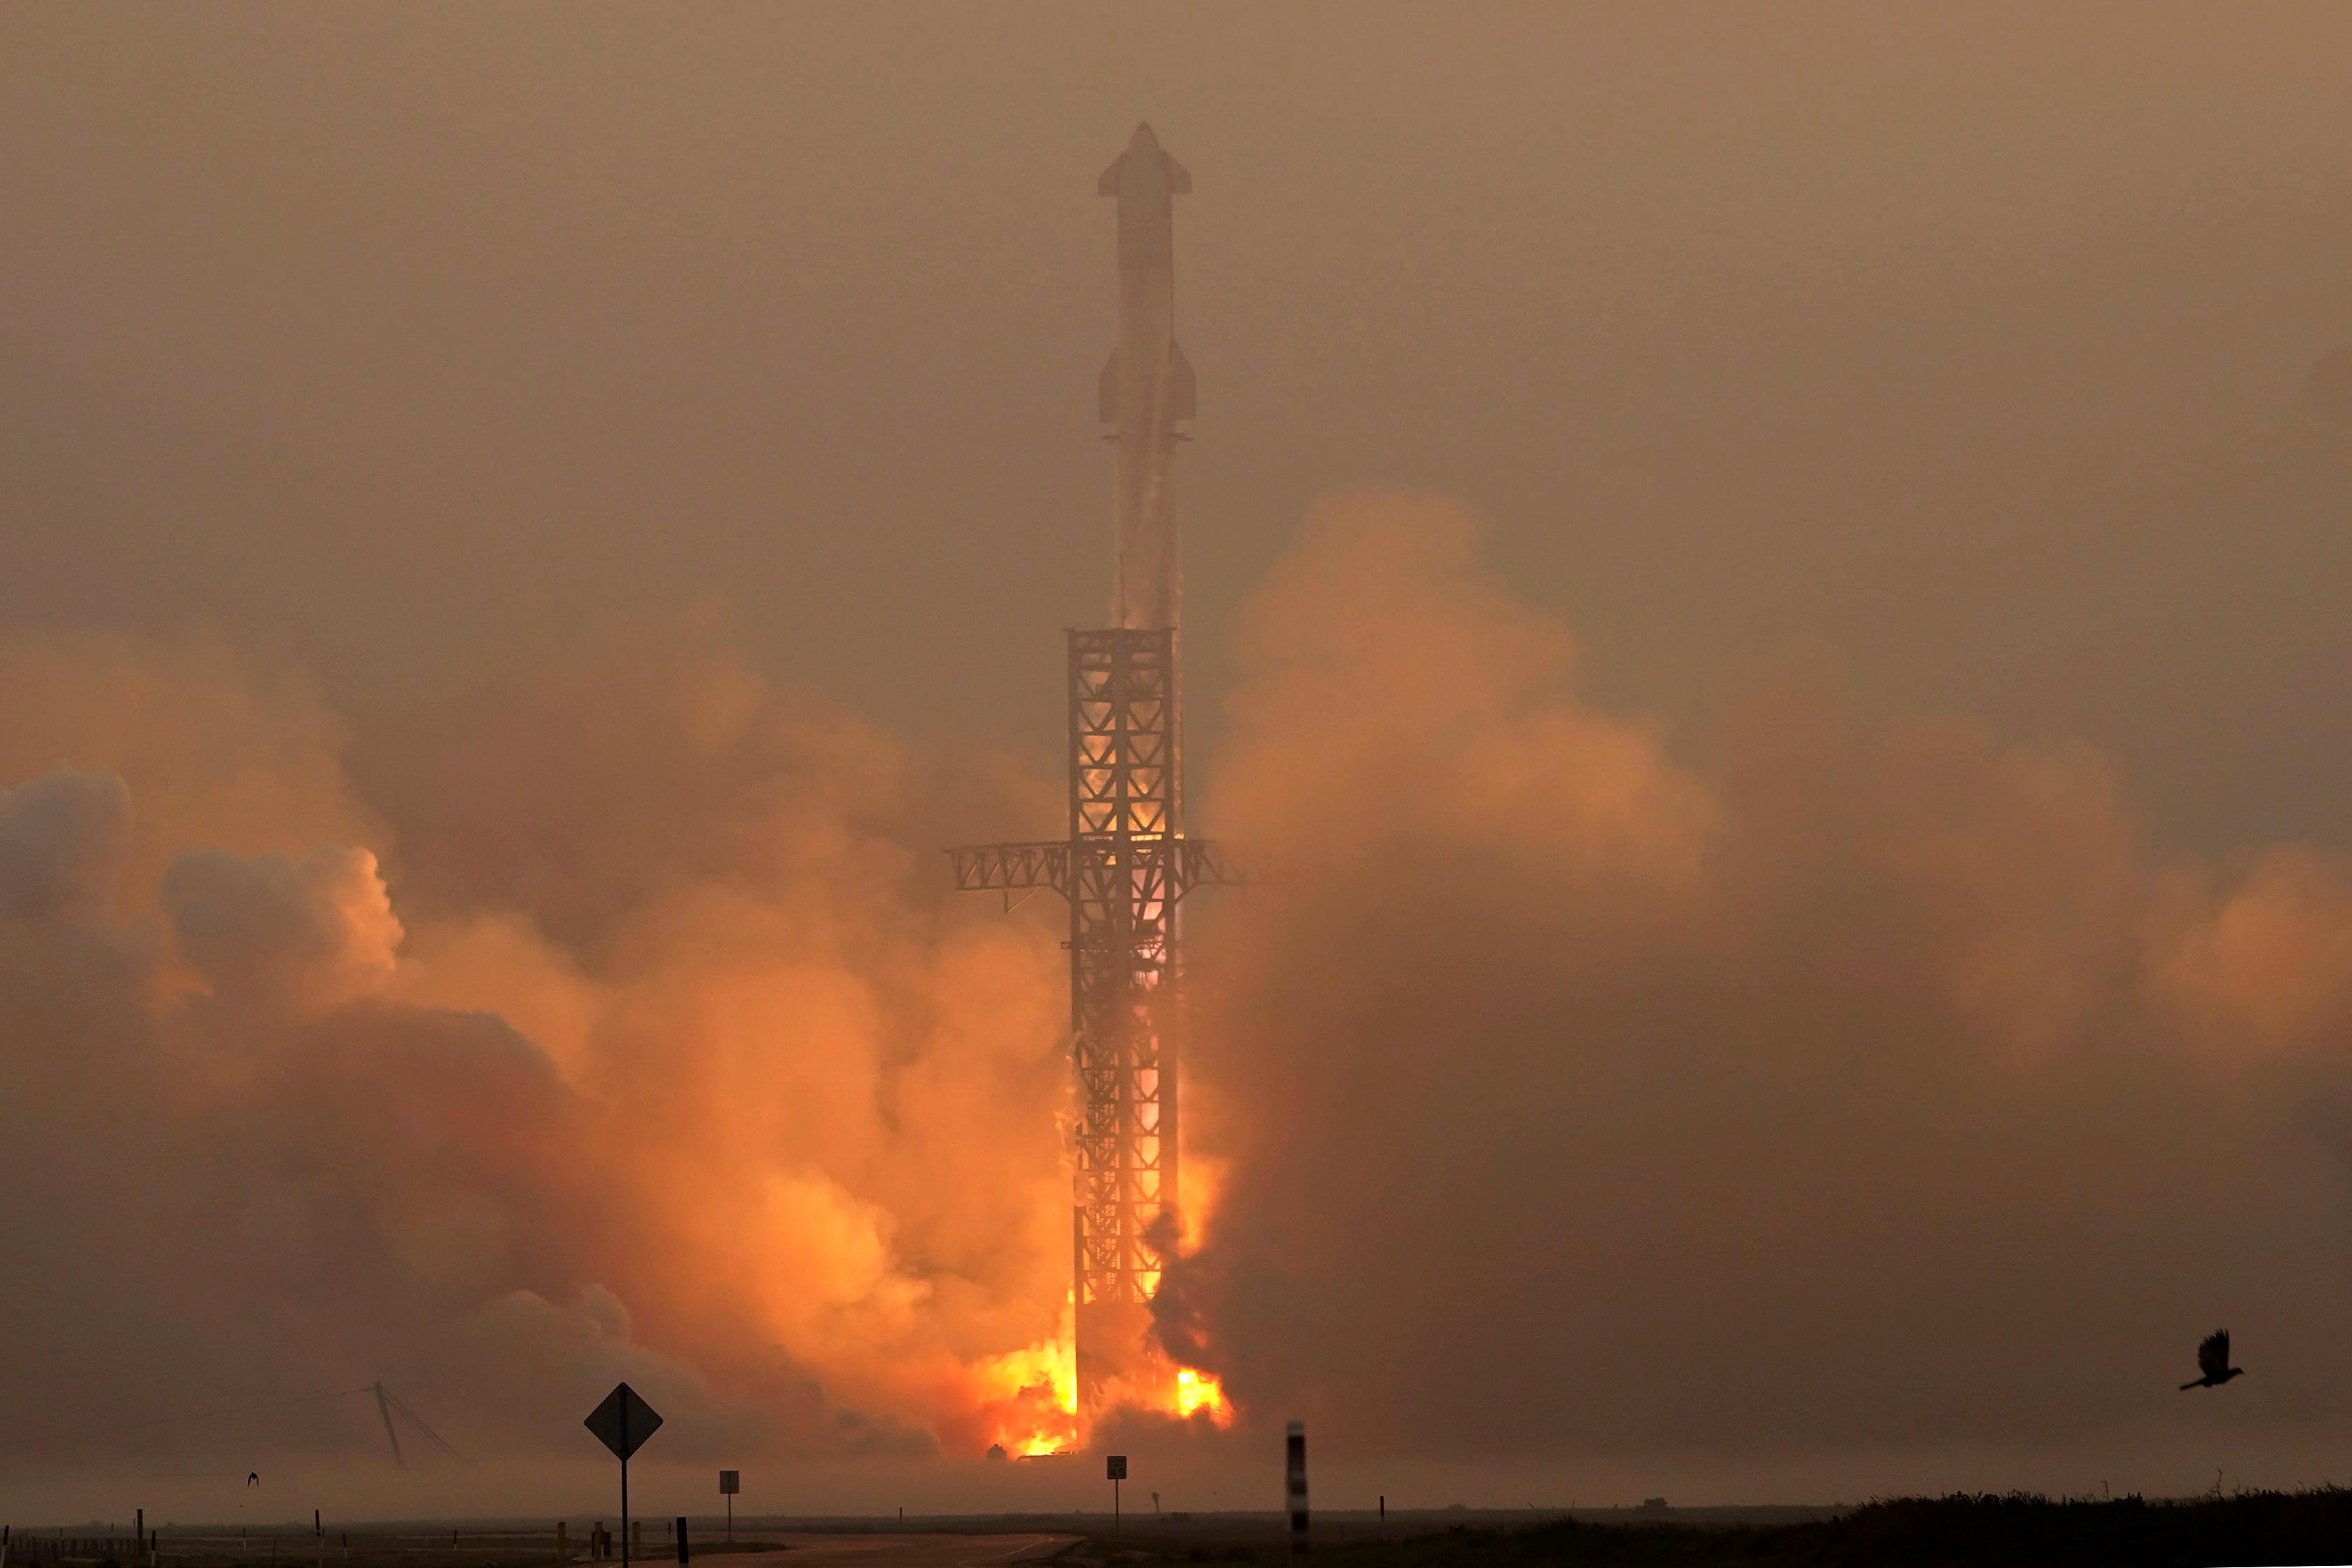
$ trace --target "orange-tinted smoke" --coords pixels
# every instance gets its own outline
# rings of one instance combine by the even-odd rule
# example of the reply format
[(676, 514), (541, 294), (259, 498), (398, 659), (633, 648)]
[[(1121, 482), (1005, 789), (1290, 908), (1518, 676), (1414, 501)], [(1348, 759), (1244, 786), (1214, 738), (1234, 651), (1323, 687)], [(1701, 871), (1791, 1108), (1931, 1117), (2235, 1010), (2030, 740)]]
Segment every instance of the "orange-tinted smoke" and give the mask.
[[(1962, 718), (1858, 719), (1817, 681), (1759, 677), (1716, 734), (1675, 733), (1586, 697), (1568, 632), (1514, 596), (1479, 559), (1477, 524), (1443, 498), (1371, 490), (1326, 502), (1242, 624), (1239, 684), (1206, 790), (1220, 830), (1279, 873), (1194, 926), (1201, 970), (1218, 976), (1192, 1059), (1216, 1092), (1195, 1132), (1232, 1164), (1215, 1225), (1161, 1305), (1168, 1333), (1251, 1409), (1287, 1409), (1335, 1427), (1368, 1450), (1712, 1464), (1725, 1476), (1767, 1454), (1921, 1452), (1937, 1444), (2106, 1443), (2178, 1413), (2145, 1400), (2205, 1321), (2258, 1321), (2303, 1389), (2350, 1386), (2351, 1363), (2326, 1305), (2345, 1287), (2337, 1148), (2352, 1147), (2352, 899), (2340, 862), (2312, 850), (2276, 850), (2245, 869), (2201, 865), (2152, 844), (2112, 766), (2084, 747), (2018, 747)], [(2310, 1393), (2324, 1418), (2352, 1422), (2352, 1397)]]

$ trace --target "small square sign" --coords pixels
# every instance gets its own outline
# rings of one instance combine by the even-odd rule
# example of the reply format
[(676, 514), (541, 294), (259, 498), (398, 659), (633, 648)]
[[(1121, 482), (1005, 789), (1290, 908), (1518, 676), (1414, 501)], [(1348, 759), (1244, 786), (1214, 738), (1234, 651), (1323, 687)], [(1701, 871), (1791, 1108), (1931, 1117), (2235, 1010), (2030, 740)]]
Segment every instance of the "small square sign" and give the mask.
[(1123, 1480), (1128, 1478), (1128, 1457), (1123, 1455), (1107, 1455), (1107, 1479), (1115, 1481)]
[(719, 1472), (719, 1491), (724, 1495), (740, 1494), (740, 1471), (733, 1469), (723, 1469)]

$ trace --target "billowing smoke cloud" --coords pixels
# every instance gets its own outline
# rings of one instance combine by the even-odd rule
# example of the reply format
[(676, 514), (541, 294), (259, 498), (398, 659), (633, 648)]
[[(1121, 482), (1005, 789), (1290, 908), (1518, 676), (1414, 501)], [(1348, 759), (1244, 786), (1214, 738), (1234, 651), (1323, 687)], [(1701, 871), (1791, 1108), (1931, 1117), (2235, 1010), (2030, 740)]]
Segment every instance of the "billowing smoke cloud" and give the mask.
[[(1862, 727), (1807, 683), (1762, 680), (1719, 737), (1677, 741), (1579, 695), (1572, 639), (1482, 571), (1472, 522), (1433, 497), (1368, 492), (1328, 503), (1248, 616), (1228, 731), (1209, 751), (1201, 817), (1270, 868), (1261, 888), (1199, 909), (1192, 1153), (1220, 1179), (1203, 1249), (1173, 1274), (1162, 1332), (1264, 1420), (1304, 1414), (1355, 1453), (1449, 1459), (2062, 1446), (2179, 1418), (2173, 1389), (2198, 1334), (2228, 1322), (2253, 1371), (2221, 1420), (2340, 1428), (2352, 1359), (2338, 1328), (2352, 1108), (2352, 876), (2321, 851), (2286, 847), (2212, 867), (2159, 854), (2097, 756), (2013, 747), (1958, 719)], [(184, 1448), (186, 1431), (95, 1430), (91, 1416), (298, 1397), (384, 1379), (488, 1457), (576, 1455), (579, 1414), (620, 1376), (672, 1416), (671, 1459), (971, 1456), (1032, 1406), (1067, 1288), (1061, 962), (1052, 925), (954, 904), (936, 848), (1024, 823), (1050, 832), (1055, 790), (998, 759), (925, 754), (818, 699), (765, 683), (701, 620), (348, 736), (314, 693), (207, 647), (19, 642), (0, 648), (0, 1101), (9, 1105), (9, 1290), (0, 1299), (12, 1430), (46, 1429), (39, 1470)], [(352, 1453), (366, 1427), (282, 1415), (247, 1432), (254, 1451)]]
[[(301, 689), (259, 683), (225, 656), (107, 642), (9, 648), (0, 665), (12, 757), (43, 758), (0, 801), (0, 1098), (14, 1110), (10, 1291), (1, 1310), (11, 1431), (49, 1466), (184, 1446), (198, 1435), (136, 1418), (387, 1382), (498, 1458), (576, 1451), (579, 1416), (615, 1377), (633, 1379), (677, 1424), (667, 1457), (972, 1453), (1021, 1409), (1062, 1322), (1067, 1224), (1056, 1121), (1064, 1095), (1057, 954), (1047, 936), (951, 903), (931, 835), (945, 789), (982, 796), (957, 809), (1014, 822), (1035, 806), (1011, 768), (926, 764), (867, 725), (762, 685), (711, 636), (686, 633), (426, 722), (438, 748), (381, 758), (368, 788), (408, 810), (416, 826), (395, 840), (341, 762), (340, 730)], [(349, 1417), (263, 1424), (253, 1451), (383, 1442)]]
[(1217, 979), (1195, 1056), (1206, 1092), (1194, 1123), (1232, 1163), (1209, 1242), (1162, 1302), (1165, 1330), (1255, 1410), (1307, 1414), (1359, 1450), (1433, 1456), (1756, 1454), (2065, 1443), (2168, 1419), (2198, 1333), (2228, 1322), (2259, 1371), (2261, 1420), (2342, 1420), (2352, 1361), (2336, 1321), (2346, 1283), (2343, 1171), (2317, 1152), (2352, 1125), (2352, 898), (2343, 869), (2313, 851), (2283, 850), (2224, 869), (2169, 863), (2145, 841), (2119, 784), (2095, 755), (2010, 747), (1964, 720), (1859, 727), (1805, 683), (1761, 683), (1694, 772), (1652, 727), (1602, 712), (1577, 693), (1573, 641), (1479, 569), (1474, 524), (1434, 498), (1372, 492), (1329, 502), (1248, 618), (1232, 732), (1213, 773), (1218, 823), (1276, 868), (1263, 888), (1201, 925), (1201, 969)]

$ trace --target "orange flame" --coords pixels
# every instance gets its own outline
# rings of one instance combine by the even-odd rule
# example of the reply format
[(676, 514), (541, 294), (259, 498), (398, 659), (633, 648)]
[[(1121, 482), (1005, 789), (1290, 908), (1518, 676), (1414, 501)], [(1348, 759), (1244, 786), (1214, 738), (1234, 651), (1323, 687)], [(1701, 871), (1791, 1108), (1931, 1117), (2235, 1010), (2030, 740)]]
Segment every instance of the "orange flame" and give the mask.
[(1076, 1395), (1074, 1335), (1066, 1329), (1053, 1341), (995, 1358), (984, 1367), (983, 1377), (991, 1391), (988, 1412), (993, 1442), (1012, 1458), (1034, 1458), (1085, 1448), (1092, 1420), (1117, 1407), (1153, 1412), (1186, 1420), (1202, 1419), (1222, 1429), (1231, 1425), (1234, 1411), (1216, 1375), (1195, 1368), (1172, 1364), (1154, 1349), (1140, 1378), (1118, 1380), (1103, 1391), (1099, 1407), (1081, 1412)]
[[(1076, 1450), (1088, 1444), (1092, 1421), (1116, 1409), (1154, 1413), (1185, 1421), (1204, 1420), (1222, 1429), (1232, 1426), (1234, 1406), (1216, 1375), (1175, 1362), (1154, 1342), (1133, 1347), (1119, 1375), (1095, 1389), (1085, 1409), (1080, 1408), (1076, 1375), (1075, 1301), (1067, 1296), (1055, 1338), (996, 1358), (984, 1367), (984, 1384), (993, 1394), (984, 1416), (993, 1441), (1010, 1458), (1033, 1458)], [(1180, 1254), (1196, 1250), (1225, 1183), (1223, 1163), (1187, 1154), (1187, 1193), (1178, 1245)], [(1150, 1276), (1146, 1290), (1157, 1288), (1157, 1273)]]
[(1175, 1413), (1188, 1419), (1203, 1413), (1220, 1427), (1230, 1425), (1232, 1412), (1220, 1381), (1214, 1375), (1188, 1367), (1180, 1367), (1176, 1374)]
[(1034, 1458), (1078, 1446), (1084, 1432), (1077, 1410), (1074, 1305), (1066, 1299), (1060, 1329), (1054, 1339), (993, 1358), (982, 1368), (982, 1381), (988, 1396), (993, 1443), (1013, 1458)]

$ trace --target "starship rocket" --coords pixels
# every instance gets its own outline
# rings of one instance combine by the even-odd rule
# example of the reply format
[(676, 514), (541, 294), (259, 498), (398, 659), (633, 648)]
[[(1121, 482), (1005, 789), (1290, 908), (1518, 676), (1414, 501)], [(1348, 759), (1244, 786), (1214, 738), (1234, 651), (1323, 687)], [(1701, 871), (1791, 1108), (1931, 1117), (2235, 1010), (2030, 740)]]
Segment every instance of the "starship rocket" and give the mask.
[(1178, 625), (1181, 594), (1171, 470), (1180, 422), (1194, 416), (1195, 378), (1173, 335), (1172, 197), (1192, 191), (1190, 173), (1160, 147), (1148, 124), (1142, 124), (1097, 183), (1100, 194), (1117, 197), (1120, 335), (1098, 382), (1099, 418), (1113, 428), (1116, 455), (1114, 624), (1126, 629), (1162, 629)]

